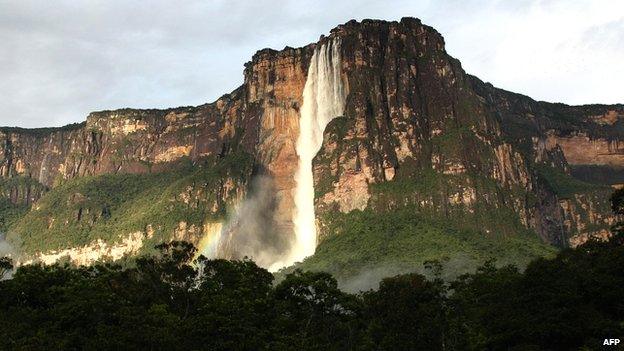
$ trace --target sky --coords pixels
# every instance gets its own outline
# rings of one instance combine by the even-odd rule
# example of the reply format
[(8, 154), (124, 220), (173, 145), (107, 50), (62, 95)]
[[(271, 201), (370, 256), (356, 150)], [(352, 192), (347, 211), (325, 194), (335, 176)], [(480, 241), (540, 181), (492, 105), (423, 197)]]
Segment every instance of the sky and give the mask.
[(281, 1), (275, 0), (138, 1), (94, 0), (90, 1), (0, 0), (0, 126), (40, 127), (59, 126), (84, 120), (89, 112), (127, 107), (140, 108), (160, 108), (203, 104), (233, 90), (243, 82), (243, 66), (257, 50), (267, 47), (278, 49), (288, 46), (298, 47), (313, 42), (336, 26), (352, 19), (372, 18), (394, 20), (407, 16), (420, 18), (424, 23), (437, 29), (445, 38), (447, 52), (460, 60), (466, 71), (501, 88), (527, 95), (539, 100), (572, 104), (597, 103), (624, 103), (624, 1), (590, 0), (511, 0), (507, 1), (469, 0), (356, 1), (352, 0)]

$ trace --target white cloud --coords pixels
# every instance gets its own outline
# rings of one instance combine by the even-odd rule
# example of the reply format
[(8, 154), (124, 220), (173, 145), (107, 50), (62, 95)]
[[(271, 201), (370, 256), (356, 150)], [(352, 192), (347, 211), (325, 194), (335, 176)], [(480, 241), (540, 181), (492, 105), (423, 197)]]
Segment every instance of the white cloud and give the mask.
[[(491, 80), (495, 85), (548, 101), (558, 101), (574, 104), (603, 102), (608, 103), (624, 102), (624, 90), (618, 88), (618, 80), (624, 79), (624, 48), (621, 41), (624, 34), (624, 2), (584, 1), (580, 2), (566, 1), (541, 2), (535, 1), (519, 12), (496, 8), (488, 8), (481, 17), (490, 18), (483, 23), (463, 23), (450, 34), (449, 41), (453, 43), (451, 50), (456, 49), (466, 69), (485, 79)], [(470, 48), (477, 45), (486, 45), (478, 51), (479, 55), (470, 55)], [(465, 36), (466, 31), (480, 36), (481, 40), (475, 41)], [(494, 14), (489, 17), (485, 13)]]
[(612, 103), (624, 102), (624, 89), (619, 88), (624, 78), (624, 4), (619, 1), (394, 1), (390, 2), (368, 1), (187, 1), (174, 2), (161, 0), (148, 2), (106, 1), (19, 1), (0, 1), (0, 125), (16, 125), (28, 127), (60, 125), (83, 120), (89, 111), (125, 107), (165, 107), (206, 103), (233, 89), (241, 83), (243, 65), (256, 50), (266, 47), (300, 46), (316, 40), (335, 26), (351, 19), (376, 18), (397, 20), (404, 16), (418, 17), (441, 32), (445, 37), (449, 53), (461, 60), (466, 71), (505, 89), (520, 92), (538, 99), (576, 104), (596, 102)]

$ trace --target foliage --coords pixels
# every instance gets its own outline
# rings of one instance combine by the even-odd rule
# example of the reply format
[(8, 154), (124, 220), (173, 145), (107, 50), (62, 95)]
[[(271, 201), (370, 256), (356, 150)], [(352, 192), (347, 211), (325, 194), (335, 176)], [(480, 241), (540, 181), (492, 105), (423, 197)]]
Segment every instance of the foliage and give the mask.
[(332, 272), (341, 282), (347, 281), (373, 268), (388, 268), (387, 274), (393, 274), (421, 269), (425, 262), (434, 260), (443, 261), (445, 280), (473, 270), (478, 265), (492, 258), (498, 260), (500, 264), (514, 264), (524, 267), (532, 259), (543, 256), (548, 257), (554, 255), (555, 248), (541, 243), (537, 237), (528, 233), (524, 234), (495, 236), (475, 230), (467, 229), (463, 223), (457, 223), (450, 219), (428, 216), (416, 213), (414, 208), (408, 207), (397, 210), (380, 213), (371, 210), (355, 211), (345, 214), (337, 212), (324, 217), (325, 231), (334, 233), (319, 243), (315, 254), (297, 266), (305, 270)]
[[(442, 223), (450, 222), (458, 228), (470, 231), (480, 231), (486, 236), (500, 236), (505, 237), (514, 235), (525, 236), (532, 233), (520, 221), (521, 214), (516, 209), (521, 206), (535, 206), (536, 196), (519, 185), (514, 185), (503, 187), (496, 181), (471, 171), (461, 174), (445, 174), (432, 169), (422, 169), (411, 175), (401, 174), (391, 181), (372, 184), (370, 188), (372, 194), (369, 204), (374, 210), (385, 213), (399, 211), (404, 207), (409, 211), (417, 214), (422, 217), (437, 220)], [(449, 200), (451, 196), (455, 197), (453, 201)]]
[[(124, 173), (82, 177), (70, 180), (49, 191), (38, 201), (36, 210), (30, 211), (18, 221), (9, 227), (8, 238), (22, 243), (24, 252), (44, 251), (86, 245), (97, 239), (112, 242), (118, 241), (120, 236), (143, 230), (150, 224), (155, 232), (152, 242), (157, 243), (170, 238), (175, 227), (182, 221), (199, 226), (210, 217), (223, 218), (227, 204), (218, 191), (229, 178), (237, 185), (245, 182), (251, 167), (251, 158), (245, 154), (233, 154), (221, 159), (206, 159), (194, 164), (187, 160), (168, 171), (146, 174), (130, 174)], [(213, 212), (216, 203), (218, 210)]]
[(440, 349), (445, 342), (445, 336), (448, 332), (448, 321), (445, 312), (445, 288), (439, 281), (428, 282), (421, 274), (405, 274), (382, 280), (377, 291), (369, 291), (363, 294), (364, 309), (363, 317), (367, 322), (367, 336), (375, 347), (384, 350), (415, 350), (419, 349), (434, 350)]
[(145, 350), (438, 350), (561, 349), (598, 348), (604, 338), (622, 334), (624, 286), (624, 247), (619, 243), (591, 242), (579, 248), (566, 250), (552, 259), (537, 259), (522, 273), (512, 266), (496, 267), (490, 263), (481, 266), (476, 273), (464, 275), (449, 284), (412, 273), (384, 279), (376, 289), (354, 295), (339, 290), (335, 279), (327, 273), (295, 271), (278, 284), (273, 284), (273, 275), (249, 261), (208, 260), (202, 257), (190, 265), (195, 249), (188, 243), (174, 242), (158, 246), (158, 255), (139, 258), (134, 267), (124, 268), (111, 263), (77, 268), (64, 265), (19, 267), (11, 280), (0, 281), (0, 348), (4, 350), (93, 350), (106, 349)]
[(624, 262), (624, 247), (610, 243), (599, 243), (593, 242), (574, 250), (566, 250), (552, 260), (539, 259), (531, 263), (522, 275), (512, 267), (495, 268), (491, 266), (484, 266), (476, 274), (464, 276), (452, 285), (453, 292), (452, 299), (453, 305), (462, 320), (462, 324), (467, 326), (465, 331), (475, 349), (506, 349), (515, 344), (520, 349), (575, 349), (584, 346), (594, 349), (609, 335), (620, 335), (624, 331), (621, 322), (624, 312), (621, 302), (624, 292), (624, 274), (620, 268)]
[(612, 210), (615, 214), (620, 215), (624, 215), (624, 189), (619, 189), (615, 191), (614, 191), (611, 197)]
[[(607, 242), (591, 241), (575, 249), (566, 249), (550, 259), (537, 258), (522, 272), (512, 265), (496, 267), (491, 261), (449, 283), (441, 280), (439, 263), (428, 262), (434, 273), (432, 280), (413, 272), (383, 279), (377, 289), (355, 294), (341, 292), (335, 279), (329, 273), (295, 270), (275, 285), (271, 274), (250, 261), (208, 260), (201, 256), (191, 264), (196, 251), (189, 243), (175, 242), (158, 245), (156, 255), (138, 258), (134, 266), (125, 268), (111, 263), (75, 268), (65, 265), (19, 267), (12, 279), (0, 281), (0, 348), (8, 350), (86, 350), (113, 349), (136, 350), (500, 350), (544, 350), (598, 349), (604, 339), (624, 334), (624, 269), (624, 231), (621, 225), (615, 228), (613, 239)], [(622, 213), (624, 190), (613, 195), (613, 209)], [(4, 259), (2, 267), (10, 267), (10, 262)], [(362, 222), (362, 226), (371, 226), (372, 222)]]
[(589, 183), (614, 185), (624, 183), (624, 168), (614, 167), (606, 165), (570, 165), (570, 174), (575, 178)]
[(8, 198), (0, 197), (0, 233), (6, 232), (10, 226), (16, 222), (28, 211), (28, 207), (24, 205), (16, 205), (12, 203)]
[[(15, 176), (10, 178), (0, 177), (0, 232), (4, 232), (28, 211), (30, 199), (25, 195), (36, 194), (40, 194), (46, 191), (44, 186), (32, 178), (23, 176)], [(11, 201), (11, 195), (20, 195), (14, 198), (15, 203)]]
[(79, 123), (74, 123), (59, 127), (32, 128), (8, 127), (0, 127), (0, 133), (16, 133), (23, 134), (40, 137), (42, 136), (46, 136), (52, 133), (57, 132), (72, 131), (77, 130), (83, 128), (86, 124), (86, 122), (81, 122)]
[(8, 277), (11, 272), (13, 268), (13, 264), (11, 259), (6, 257), (1, 257), (0, 260), (0, 280), (4, 280), (3, 279)]
[(555, 194), (556, 194), (561, 198), (569, 198), (574, 196), (574, 194), (591, 192), (596, 191), (609, 191), (610, 187), (588, 183), (574, 178), (558, 169), (544, 164), (538, 164), (536, 167), (537, 174), (542, 178)]

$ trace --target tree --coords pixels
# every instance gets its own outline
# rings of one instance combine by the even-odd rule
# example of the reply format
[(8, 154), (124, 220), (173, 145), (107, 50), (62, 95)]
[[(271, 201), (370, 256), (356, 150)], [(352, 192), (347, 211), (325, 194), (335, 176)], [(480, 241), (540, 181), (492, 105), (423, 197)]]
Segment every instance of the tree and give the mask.
[(2, 280), (8, 277), (11, 273), (13, 269), (13, 264), (11, 259), (7, 257), (4, 257), (0, 258), (0, 280)]
[(250, 260), (230, 261), (221, 259), (209, 260), (202, 257), (197, 262), (199, 274), (197, 282), (197, 288), (194, 292), (197, 299), (195, 307), (188, 319), (183, 322), (182, 329), (187, 344), (185, 349), (241, 350), (279, 349), (268, 345), (276, 344), (278, 339), (283, 336), (280, 332), (274, 329), (275, 308), (271, 295), (273, 275)]
[(417, 274), (405, 274), (381, 280), (378, 291), (369, 291), (363, 295), (365, 307), (364, 317), (368, 324), (367, 333), (375, 349), (384, 350), (443, 350), (447, 331), (446, 322), (445, 290), (440, 281), (427, 281), (424, 276)]
[(300, 270), (296, 270), (286, 276), (285, 279), (276, 286), (273, 294), (278, 312), (279, 310), (278, 328), (288, 335), (287, 345), (295, 349), (306, 350), (341, 350), (358, 349), (359, 335), (361, 316), (361, 304), (355, 296), (343, 292), (338, 288), (337, 281), (330, 274), (321, 272), (304, 272)]

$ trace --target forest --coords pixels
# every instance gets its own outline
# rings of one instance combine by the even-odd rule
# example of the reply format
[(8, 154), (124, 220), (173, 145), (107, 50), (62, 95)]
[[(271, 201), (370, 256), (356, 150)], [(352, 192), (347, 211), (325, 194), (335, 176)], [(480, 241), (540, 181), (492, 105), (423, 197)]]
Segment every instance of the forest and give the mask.
[[(22, 266), (12, 272), (12, 261), (7, 258), (0, 259), (0, 275), (8, 279), (0, 280), (0, 350), (375, 350), (589, 350), (602, 348), (604, 338), (621, 338), (624, 333), (624, 225), (620, 223), (612, 227), (613, 235), (609, 241), (591, 240), (579, 247), (562, 250), (553, 258), (538, 258), (521, 271), (514, 266), (488, 261), (473, 272), (448, 282), (439, 276), (440, 264), (434, 261), (426, 264), (431, 277), (413, 273), (384, 278), (376, 289), (353, 294), (339, 290), (336, 278), (327, 273), (297, 270), (275, 280), (274, 275), (249, 260), (209, 260), (201, 256), (193, 261), (196, 250), (189, 242), (171, 242), (157, 246), (157, 254), (137, 258), (131, 265), (103, 263), (88, 267), (74, 267), (67, 264)], [(611, 196), (615, 214), (624, 215), (624, 189)]]

